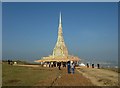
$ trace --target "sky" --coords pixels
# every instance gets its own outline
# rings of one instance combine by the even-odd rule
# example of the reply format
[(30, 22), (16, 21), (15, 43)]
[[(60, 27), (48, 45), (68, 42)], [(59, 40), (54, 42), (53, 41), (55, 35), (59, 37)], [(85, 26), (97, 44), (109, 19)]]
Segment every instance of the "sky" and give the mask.
[(64, 2), (59, 3), (55, 2), (36, 2), (38, 3), (28, 2), (15, 2), (8, 3), (6, 2), (2, 3), (2, 36), (2, 58), (5, 59), (18, 59), (22, 60), (33, 61), (41, 58), (41, 57), (50, 55), (55, 45), (57, 40), (57, 36), (59, 19), (59, 14), (61, 10), (62, 15), (62, 19), (63, 35), (69, 54), (72, 55), (77, 56), (84, 61), (84, 60), (109, 61), (118, 61), (118, 4), (115, 2), (95, 2), (80, 2), (76, 3)]

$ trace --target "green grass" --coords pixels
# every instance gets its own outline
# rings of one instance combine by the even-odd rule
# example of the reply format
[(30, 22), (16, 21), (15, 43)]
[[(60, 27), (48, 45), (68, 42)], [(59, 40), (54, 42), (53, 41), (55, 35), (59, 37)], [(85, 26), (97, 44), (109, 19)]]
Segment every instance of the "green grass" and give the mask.
[[(21, 67), (17, 66), (9, 65), (5, 63), (3, 63), (2, 66), (2, 86), (33, 86), (37, 84), (38, 82), (39, 84), (39, 81), (48, 79), (48, 78), (52, 76), (54, 77), (54, 76), (56, 77), (58, 71), (55, 71), (59, 69), (55, 68), (57, 69), (53, 68), (55, 69), (51, 68), (46, 68), (40, 67), (36, 68), (32, 67)], [(46, 82), (46, 86), (51, 84), (49, 83), (51, 82), (47, 83)]]

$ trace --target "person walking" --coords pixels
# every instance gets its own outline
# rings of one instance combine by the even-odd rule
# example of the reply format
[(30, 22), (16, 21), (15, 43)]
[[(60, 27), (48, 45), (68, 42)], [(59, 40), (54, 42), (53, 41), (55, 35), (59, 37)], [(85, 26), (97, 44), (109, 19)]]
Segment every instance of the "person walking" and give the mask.
[(68, 74), (70, 74), (71, 73), (70, 68), (71, 70), (70, 61), (67, 62), (67, 66)]
[(72, 62), (71, 67), (72, 72), (74, 75), (75, 64), (73, 63)]

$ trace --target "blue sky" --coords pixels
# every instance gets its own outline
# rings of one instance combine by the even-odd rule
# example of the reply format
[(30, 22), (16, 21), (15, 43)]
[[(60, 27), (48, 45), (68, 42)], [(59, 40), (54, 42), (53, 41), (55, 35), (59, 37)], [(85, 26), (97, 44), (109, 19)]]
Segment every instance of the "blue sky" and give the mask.
[(88, 3), (89, 2), (83, 3), (84, 2), (76, 3), (56, 3), (51, 2), (49, 3), (41, 3), (43, 2), (35, 3), (31, 3), (27, 2), (27, 3), (23, 2), (25, 3), (3, 3), (3, 8), (2, 6), (3, 12), (3, 28), (2, 32), (3, 36), (3, 59), (11, 59), (34, 60), (39, 59), (43, 56), (47, 56), (51, 54), (56, 42), (57, 38), (58, 24), (59, 20), (59, 16), (60, 10), (62, 13), (62, 18), (63, 34), (66, 46), (67, 46), (69, 53), (73, 55), (78, 56), (82, 59), (93, 60), (100, 60), (117, 61), (118, 59), (118, 4), (114, 2), (109, 3), (111, 2), (96, 3), (92, 2)]

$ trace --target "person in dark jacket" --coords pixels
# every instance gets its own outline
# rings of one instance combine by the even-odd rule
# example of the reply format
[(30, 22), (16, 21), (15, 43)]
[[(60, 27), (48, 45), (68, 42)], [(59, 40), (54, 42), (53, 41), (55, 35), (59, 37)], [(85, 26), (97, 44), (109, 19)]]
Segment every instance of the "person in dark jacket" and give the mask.
[(70, 61), (67, 62), (67, 66), (68, 74), (70, 74), (71, 73), (70, 68), (71, 70)]
[(94, 64), (92, 64), (92, 68), (94, 68)]
[(8, 60), (8, 64), (10, 64), (10, 60)]
[(61, 66), (61, 62), (58, 62), (58, 67), (60, 71), (62, 69), (60, 68)]
[(87, 68), (89, 68), (89, 64), (87, 62)]
[(101, 65), (97, 64), (98, 69), (101, 67), (99, 66)]

